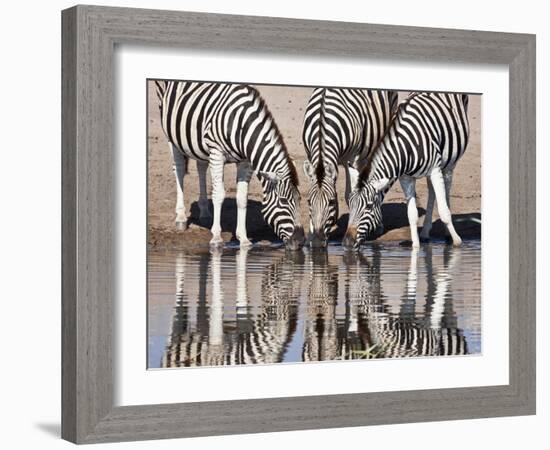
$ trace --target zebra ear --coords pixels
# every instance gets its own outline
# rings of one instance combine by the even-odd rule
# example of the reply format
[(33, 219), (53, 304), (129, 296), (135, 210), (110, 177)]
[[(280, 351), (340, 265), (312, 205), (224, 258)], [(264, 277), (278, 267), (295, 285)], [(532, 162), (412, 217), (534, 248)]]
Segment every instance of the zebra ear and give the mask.
[(337, 176), (337, 172), (334, 166), (328, 165), (326, 165), (325, 170), (325, 175), (329, 177), (332, 181), (336, 180)]
[(351, 166), (348, 166), (348, 172), (350, 180), (350, 184), (352, 191), (353, 189), (357, 189), (359, 188), (358, 184), (359, 178), (359, 171), (355, 168)]
[(305, 158), (303, 165), (304, 174), (311, 180), (315, 180), (315, 171), (313, 166), (309, 160)]
[(387, 185), (389, 181), (387, 178), (383, 178), (383, 179), (372, 181), (372, 185), (377, 192), (381, 192)]
[(267, 181), (270, 189), (272, 189), (276, 187), (281, 178), (276, 172), (272, 172), (258, 171), (257, 174), (259, 178), (262, 178)]

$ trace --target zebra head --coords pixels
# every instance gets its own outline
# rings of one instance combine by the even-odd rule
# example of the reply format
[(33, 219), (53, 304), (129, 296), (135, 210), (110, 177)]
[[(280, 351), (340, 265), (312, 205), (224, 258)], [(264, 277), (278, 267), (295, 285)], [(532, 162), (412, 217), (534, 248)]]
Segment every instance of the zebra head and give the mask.
[(345, 248), (352, 249), (358, 249), (363, 242), (376, 232), (380, 231), (382, 227), (382, 215), (381, 206), (383, 194), (379, 188), (378, 183), (368, 180), (360, 180), (350, 194), (349, 201), (349, 216), (348, 227), (342, 243)]
[(288, 174), (282, 174), (278, 172), (270, 172), (258, 171), (257, 173), (262, 183), (264, 192), (262, 208), (262, 213), (266, 221), (271, 227), (289, 250), (298, 250), (302, 248), (305, 240), (304, 231), (300, 221), (299, 205), (300, 203), (300, 194), (298, 189), (297, 178), (292, 171)]
[(308, 193), (308, 200), (310, 223), (310, 242), (312, 247), (326, 247), (328, 236), (338, 217), (338, 203), (336, 189), (337, 168), (329, 165), (325, 166), (321, 160), (315, 169), (310, 160), (304, 160), (304, 172), (310, 182)]

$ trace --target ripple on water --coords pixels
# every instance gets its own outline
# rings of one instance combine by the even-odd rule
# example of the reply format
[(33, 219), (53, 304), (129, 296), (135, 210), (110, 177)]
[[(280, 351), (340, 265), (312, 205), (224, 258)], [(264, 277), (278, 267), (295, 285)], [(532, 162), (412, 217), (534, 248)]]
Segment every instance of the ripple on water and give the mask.
[(360, 254), (348, 253), (339, 245), (330, 245), (326, 251), (287, 252), (279, 247), (240, 250), (237, 246), (195, 255), (182, 253), (150, 252), (148, 262), (148, 368), (207, 366), (312, 361), (477, 354), (481, 352), (481, 246), (479, 241), (468, 241), (458, 250), (439, 242), (423, 245), (418, 252), (395, 244), (378, 244), (365, 247)]

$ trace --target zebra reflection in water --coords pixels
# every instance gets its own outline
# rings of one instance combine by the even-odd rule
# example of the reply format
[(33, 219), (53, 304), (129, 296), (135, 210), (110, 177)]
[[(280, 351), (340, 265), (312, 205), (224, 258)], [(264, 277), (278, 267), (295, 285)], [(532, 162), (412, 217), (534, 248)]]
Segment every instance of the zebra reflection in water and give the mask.
[(431, 247), (426, 245), (424, 259), (425, 275), (427, 287), (423, 302), (423, 308), (418, 296), (418, 262), (419, 258), (416, 250), (412, 250), (404, 290), (399, 302), (393, 302), (391, 298), (383, 292), (383, 287), (380, 282), (380, 254), (375, 250), (371, 264), (361, 255), (357, 255), (357, 265), (347, 265), (350, 270), (349, 288), (346, 292), (346, 303), (349, 303), (350, 319), (348, 342), (349, 354), (342, 353), (347, 360), (360, 357), (371, 358), (383, 358), (456, 355), (467, 354), (467, 345), (462, 331), (457, 326), (457, 318), (453, 308), (452, 288), (451, 284), (453, 272), (461, 251), (445, 248), (443, 256), (443, 263), (434, 271)]
[[(446, 247), (442, 255), (432, 256), (432, 248), (428, 244), (420, 255), (414, 249), (408, 257), (393, 253), (383, 255), (376, 245), (368, 255), (311, 251), (286, 253), (257, 252), (244, 248), (234, 251), (213, 250), (193, 260), (178, 254), (176, 269), (176, 300), (171, 331), (160, 367), (211, 366), (272, 363), (285, 362), (451, 355), (467, 354), (468, 349), (462, 330), (457, 327), (457, 316), (453, 307), (453, 272), (459, 265), (461, 250)], [(186, 279), (186, 272), (198, 271), (198, 278), (192, 283)]]
[[(224, 310), (227, 311), (227, 299), (224, 292), (224, 283), (233, 280), (222, 280), (222, 250), (211, 248), (211, 254), (202, 255), (200, 259), (198, 303), (196, 320), (197, 330), (189, 329), (190, 318), (187, 298), (184, 287), (186, 258), (179, 257), (177, 261), (176, 278), (176, 304), (171, 335), (160, 367), (214, 366), (228, 365), (277, 363), (282, 361), (287, 347), (296, 330), (297, 316), (297, 308), (300, 290), (300, 278), (294, 278), (294, 264), (303, 265), (303, 252), (291, 252), (266, 268), (263, 272), (261, 294), (263, 300), (259, 314), (255, 317), (251, 310), (248, 291), (247, 272), (248, 248), (241, 248), (235, 255), (236, 281), (235, 320), (224, 320)], [(211, 286), (210, 305), (206, 306), (208, 274), (209, 270)]]
[(329, 257), (327, 251), (312, 250), (309, 254), (309, 272), (305, 275), (308, 279), (306, 297), (305, 333), (302, 357), (302, 361), (323, 361), (337, 359), (340, 353), (338, 341), (338, 325), (336, 316), (339, 282), (338, 266), (329, 262)]

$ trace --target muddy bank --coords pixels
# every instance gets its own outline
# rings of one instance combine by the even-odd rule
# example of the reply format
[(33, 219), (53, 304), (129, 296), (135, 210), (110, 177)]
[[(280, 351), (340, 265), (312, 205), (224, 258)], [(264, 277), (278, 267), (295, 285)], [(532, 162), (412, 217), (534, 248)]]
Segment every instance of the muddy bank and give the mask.
[[(174, 226), (166, 228), (150, 226), (148, 234), (148, 248), (156, 250), (177, 250), (199, 252), (201, 248), (208, 252), (210, 236), (210, 223), (199, 223), (197, 211), (197, 218), (191, 216), (187, 230), (177, 230)], [(385, 228), (383, 234), (376, 238), (380, 241), (406, 241), (410, 239), (410, 232), (407, 220), (405, 204), (392, 203), (383, 206), (383, 211)], [(280, 243), (270, 227), (265, 224), (258, 209), (253, 208), (252, 213), (248, 213), (247, 226), (251, 239), (256, 245), (268, 247), (274, 244)], [(454, 225), (460, 236), (465, 240), (481, 238), (481, 215), (477, 212), (454, 215)], [(224, 205), (224, 220), (222, 220), (222, 236), (225, 242), (238, 244), (234, 234), (236, 220), (228, 220), (232, 218), (236, 219), (236, 208)], [(329, 240), (333, 242), (339, 243), (344, 235), (348, 217), (347, 213), (340, 217), (337, 226), (331, 234)], [(433, 224), (431, 235), (433, 240), (446, 239), (445, 227), (440, 220), (436, 220)], [(424, 216), (425, 210), (419, 207), (419, 213)]]

